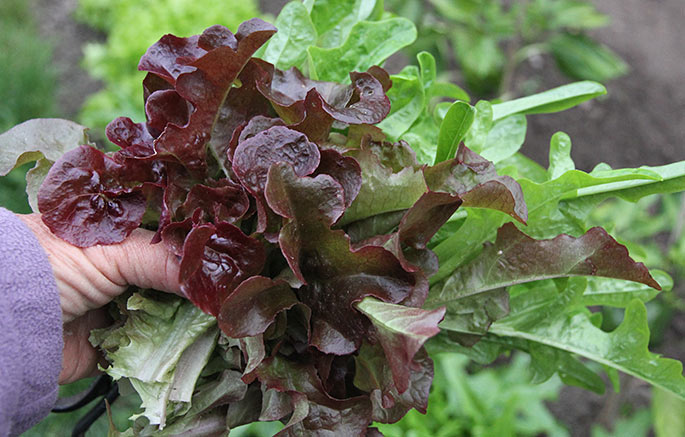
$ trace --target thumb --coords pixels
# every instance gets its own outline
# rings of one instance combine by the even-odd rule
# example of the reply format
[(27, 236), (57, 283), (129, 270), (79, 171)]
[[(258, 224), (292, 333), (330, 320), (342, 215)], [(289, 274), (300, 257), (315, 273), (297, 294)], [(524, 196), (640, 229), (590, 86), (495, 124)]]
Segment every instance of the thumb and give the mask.
[(129, 284), (145, 288), (152, 288), (182, 295), (179, 280), (180, 263), (176, 256), (162, 244), (150, 244), (154, 234), (150, 230), (136, 229), (123, 242), (112, 245), (98, 245), (86, 248), (75, 247), (52, 234), (42, 221), (39, 214), (18, 215), (32, 231), (48, 255), (58, 287), (64, 321), (67, 322), (93, 309), (101, 307), (126, 290)]
[(121, 243), (108, 246), (99, 246), (104, 256), (104, 261), (100, 271), (107, 276), (115, 283), (133, 285), (143, 288), (151, 288), (182, 295), (179, 282), (180, 260), (162, 244), (150, 244), (154, 233), (148, 230), (137, 229)]

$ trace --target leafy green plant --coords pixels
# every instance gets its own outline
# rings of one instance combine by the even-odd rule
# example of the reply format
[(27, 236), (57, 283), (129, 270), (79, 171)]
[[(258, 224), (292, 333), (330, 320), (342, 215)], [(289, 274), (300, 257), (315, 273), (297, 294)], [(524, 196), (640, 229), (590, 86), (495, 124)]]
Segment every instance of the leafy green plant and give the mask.
[(456, 61), (469, 89), (478, 96), (505, 96), (512, 92), (512, 77), (518, 65), (531, 56), (549, 54), (553, 57), (560, 71), (571, 79), (605, 81), (626, 74), (627, 65), (607, 47), (589, 37), (587, 31), (608, 24), (608, 17), (598, 12), (591, 2), (578, 0), (517, 0), (512, 2), (461, 0), (433, 0), (426, 2), (419, 0), (390, 0), (385, 3), (389, 9), (418, 23), (421, 36), (413, 48), (412, 56), (424, 49), (438, 55), (443, 71)]
[(561, 384), (558, 378), (553, 378), (539, 385), (530, 385), (529, 360), (526, 354), (515, 354), (512, 360), (500, 366), (469, 370), (469, 359), (461, 354), (447, 353), (435, 355), (435, 377), (429, 400), (429, 412), (426, 417), (415, 411), (411, 411), (398, 424), (379, 424), (378, 429), (386, 435), (396, 437), (414, 437), (432, 435), (438, 437), (483, 436), (532, 436), (545, 435), (551, 437), (568, 436), (568, 432), (558, 424), (545, 405), (545, 401), (552, 401), (557, 398)]
[[(604, 428), (598, 425), (593, 425), (592, 430), (592, 437), (619, 437), (628, 435), (638, 437), (644, 437), (649, 435), (649, 431), (651, 427), (651, 420), (650, 411), (647, 409), (640, 409), (629, 416), (620, 418), (614, 425), (612, 431), (608, 431)], [(663, 434), (666, 435), (678, 435), (676, 434)]]
[(104, 43), (90, 43), (85, 46), (83, 66), (90, 74), (104, 83), (104, 89), (88, 97), (79, 117), (82, 123), (92, 128), (98, 137), (102, 137), (105, 126), (113, 119), (122, 115), (138, 120), (144, 120), (143, 96), (139, 86), (146, 74), (135, 70), (140, 58), (151, 45), (163, 34), (190, 35), (199, 33), (207, 27), (219, 23), (235, 29), (241, 22), (259, 14), (254, 0), (199, 1), (195, 0), (79, 0), (79, 7), (76, 12), (76, 18), (106, 33), (108, 40)]
[[(619, 370), (685, 398), (682, 363), (650, 353), (645, 302), (673, 284), (668, 275), (633, 261), (626, 249), (601, 228), (590, 226), (589, 214), (602, 200), (615, 197), (635, 201), (651, 194), (685, 191), (685, 163), (616, 170), (602, 163), (589, 173), (574, 169), (569, 136), (559, 131), (550, 141), (550, 166), (545, 169), (519, 153), (526, 131), (526, 115), (560, 111), (606, 92), (599, 83), (583, 81), (512, 101), (468, 103), (464, 90), (438, 81), (433, 56), (420, 52), (416, 64), (391, 77), (378, 65), (417, 36), (411, 21), (383, 14), (380, 1), (309, 1), (289, 3), (276, 20), (279, 30), (257, 18), (242, 24), (234, 34), (222, 26), (212, 26), (199, 35), (182, 39), (167, 34), (141, 58), (148, 119), (142, 124), (121, 116), (107, 126), (108, 138), (121, 149), (106, 153), (84, 144), (83, 128), (63, 120), (24, 123), (0, 136), (0, 174), (29, 158), (40, 159), (36, 177), (44, 177), (36, 198), (44, 222), (56, 235), (77, 246), (118, 243), (140, 225), (158, 231), (156, 239), (181, 260), (181, 286), (188, 300), (149, 290), (134, 290), (111, 306), (117, 325), (92, 333), (92, 342), (102, 348), (111, 364), (105, 371), (136, 389), (143, 404), (126, 435), (178, 435), (202, 429), (220, 432), (251, 421), (281, 421), (284, 435), (315, 433), (378, 435), (373, 423), (396, 423), (412, 408), (425, 413), (434, 369), (429, 353), (458, 352), (484, 365), (515, 349), (527, 353), (533, 382), (542, 383), (557, 374), (563, 382), (603, 393), (602, 368), (616, 388)], [(589, 311), (590, 306), (612, 306), (625, 312), (622, 323), (610, 333), (601, 329), (601, 314)]]

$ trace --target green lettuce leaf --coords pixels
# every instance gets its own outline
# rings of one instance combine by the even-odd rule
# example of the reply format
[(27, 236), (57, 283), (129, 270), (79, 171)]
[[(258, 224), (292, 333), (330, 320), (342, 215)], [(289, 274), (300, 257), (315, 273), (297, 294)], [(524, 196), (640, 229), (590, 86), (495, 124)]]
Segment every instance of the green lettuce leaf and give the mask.
[(302, 3), (295, 1), (285, 5), (278, 16), (274, 24), (279, 31), (271, 39), (263, 52), (262, 59), (273, 64), (278, 68), (284, 70), (294, 66), (302, 70), (307, 60), (307, 48), (315, 43), (318, 35), (307, 9)]
[(424, 113), (426, 105), (426, 99), (424, 86), (419, 73), (415, 66), (407, 66), (399, 74), (391, 76), (392, 86), (387, 94), (391, 104), (391, 111), (389, 115), (377, 125), (392, 140), (397, 140), (411, 128), (412, 124)]
[(472, 106), (465, 102), (457, 101), (451, 105), (444, 118), (440, 126), (438, 137), (438, 143), (435, 161), (436, 164), (452, 158), (456, 155), (459, 145), (464, 138), (474, 120), (475, 110)]
[(548, 90), (541, 93), (493, 105), (493, 120), (495, 121), (514, 114), (531, 114), (550, 113), (562, 111), (570, 108), (595, 97), (606, 94), (606, 89), (601, 84), (590, 81), (581, 81)]
[(33, 119), (22, 123), (0, 134), (0, 176), (4, 176), (14, 169), (28, 162), (36, 161), (36, 165), (27, 173), (27, 191), (29, 203), (34, 212), (38, 212), (37, 199), (38, 189), (45, 178), (52, 164), (68, 151), (85, 144), (90, 144), (87, 133), (88, 128), (68, 120), (60, 119)]
[(361, 21), (353, 26), (348, 37), (342, 45), (332, 48), (323, 48), (312, 46), (308, 47), (310, 77), (317, 80), (349, 83), (349, 72), (359, 71), (366, 71), (374, 65), (380, 65), (391, 55), (400, 49), (412, 43), (416, 38), (416, 28), (412, 22), (403, 18), (390, 18), (385, 20), (373, 22)]
[(383, 2), (378, 0), (305, 0), (304, 4), (311, 12), (311, 18), (318, 33), (319, 37), (316, 45), (325, 48), (337, 47), (345, 41), (355, 25), (359, 22), (364, 20), (373, 21), (378, 20), (383, 11)]
[(209, 359), (217, 340), (216, 319), (204, 313), (190, 302), (176, 296), (158, 292), (143, 291), (129, 296), (122, 309), (127, 317), (122, 326), (93, 331), (90, 338), (92, 345), (102, 348), (111, 364), (104, 370), (115, 380), (127, 378), (141, 397), (144, 411), (141, 415), (146, 417), (151, 424), (164, 428), (168, 413), (172, 416), (189, 408), (196, 381)]
[[(511, 304), (511, 315), (496, 322), (490, 327), (489, 334), (497, 337), (522, 339), (578, 355), (639, 378), (673, 393), (685, 399), (685, 379), (682, 374), (682, 364), (675, 360), (660, 357), (648, 351), (649, 333), (645, 305), (638, 299), (634, 299), (627, 305), (622, 323), (612, 332), (602, 331), (597, 325), (598, 321), (583, 304), (583, 293), (586, 287), (583, 278), (573, 278), (561, 291), (549, 287), (542, 293), (539, 286), (512, 290)], [(542, 294), (547, 298), (541, 299)]]
[(561, 235), (549, 240), (534, 240), (519, 231), (514, 224), (509, 223), (500, 228), (495, 243), (486, 246), (482, 253), (472, 261), (457, 269), (446, 279), (432, 286), (425, 304), (426, 309), (447, 305), (447, 314), (440, 327), (469, 334), (485, 333), (490, 324), (507, 313), (507, 295), (504, 290), (507, 286), (544, 279), (580, 275), (601, 276), (635, 281), (660, 289), (643, 264), (634, 262), (628, 255), (627, 249), (615, 241), (602, 228), (593, 228), (580, 238)]

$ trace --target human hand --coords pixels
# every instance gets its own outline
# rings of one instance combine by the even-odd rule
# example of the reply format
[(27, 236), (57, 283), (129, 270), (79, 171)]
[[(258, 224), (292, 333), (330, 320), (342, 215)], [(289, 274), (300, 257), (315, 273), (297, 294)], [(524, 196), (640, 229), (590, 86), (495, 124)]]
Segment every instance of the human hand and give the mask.
[(179, 273), (179, 261), (162, 244), (150, 245), (153, 232), (137, 228), (124, 242), (114, 245), (100, 245), (87, 248), (75, 247), (52, 234), (42, 221), (39, 214), (18, 215), (32, 231), (47, 254), (57, 283), (64, 324), (64, 343), (62, 369), (59, 378), (60, 385), (96, 374), (100, 354), (87, 340), (92, 329), (106, 327), (110, 321), (103, 306), (122, 293), (131, 285), (161, 290), (180, 294)]

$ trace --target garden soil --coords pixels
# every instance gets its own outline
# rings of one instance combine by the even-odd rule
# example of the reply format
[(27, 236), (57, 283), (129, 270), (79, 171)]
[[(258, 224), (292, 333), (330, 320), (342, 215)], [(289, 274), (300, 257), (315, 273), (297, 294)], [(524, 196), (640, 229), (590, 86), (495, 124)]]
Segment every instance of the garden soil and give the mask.
[[(685, 2), (681, 0), (595, 0), (598, 9), (612, 17), (611, 26), (593, 32), (595, 37), (621, 55), (631, 67), (630, 74), (607, 83), (608, 97), (588, 102), (579, 107), (559, 114), (530, 116), (528, 133), (522, 152), (546, 167), (549, 139), (558, 129), (567, 132), (573, 140), (572, 156), (578, 168), (588, 171), (602, 161), (615, 168), (664, 164), (685, 159)], [(79, 68), (84, 43), (103, 41), (103, 35), (73, 20), (72, 15), (78, 0), (37, 0), (35, 10), (44, 39), (55, 42), (55, 60), (60, 72), (58, 99), (63, 116), (73, 118), (87, 95), (99, 89), (100, 85)], [(592, 424), (612, 425), (619, 416), (649, 404), (650, 388), (634, 378), (622, 377), (623, 388), (620, 394), (612, 393), (600, 396), (572, 387), (564, 388), (559, 400), (549, 405), (557, 418), (568, 426), (573, 436), (588, 436)], [(568, 79), (557, 73), (549, 58), (540, 58), (521, 67), (515, 78), (514, 87), (522, 87), (529, 74), (544, 78), (534, 86), (540, 90), (567, 83)], [(685, 314), (677, 313), (657, 350), (668, 356), (685, 360)], [(263, 1), (264, 10), (275, 14), (286, 1)], [(685, 298), (685, 291), (682, 285), (675, 291)], [(685, 283), (685, 278), (674, 278), (677, 283)]]

